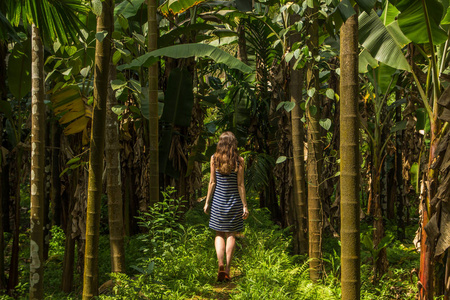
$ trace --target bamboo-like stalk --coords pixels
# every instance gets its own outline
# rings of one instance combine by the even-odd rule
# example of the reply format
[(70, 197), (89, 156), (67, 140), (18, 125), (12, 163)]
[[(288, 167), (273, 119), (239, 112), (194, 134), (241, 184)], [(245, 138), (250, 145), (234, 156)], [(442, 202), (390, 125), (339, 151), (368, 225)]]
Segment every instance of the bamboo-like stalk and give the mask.
[(108, 83), (111, 52), (111, 38), (113, 19), (113, 0), (105, 0), (101, 2), (103, 6), (101, 15), (97, 17), (97, 32), (107, 32), (106, 36), (101, 42), (97, 39), (96, 43), (95, 58), (93, 119), (92, 124), (90, 143), (89, 172), (88, 189), (85, 250), (83, 284), (83, 299), (90, 299), (98, 295), (98, 246), (99, 240), (100, 208), (102, 191), (103, 156), (105, 136), (106, 102), (108, 91)]
[[(148, 75), (149, 81), (149, 89), (148, 93), (149, 97), (149, 141), (150, 147), (149, 153), (150, 157), (149, 168), (149, 198), (151, 205), (159, 201), (159, 169), (158, 132), (158, 64), (156, 63), (149, 67), (149, 71)], [(158, 30), (157, 15), (157, 0), (148, 0), (148, 50), (149, 52), (157, 49)]]
[(358, 98), (359, 94), (358, 71), (358, 22), (357, 13), (346, 20), (345, 24), (341, 26), (340, 61), (341, 70), (340, 91), (340, 158), (341, 226), (340, 234), (341, 236), (341, 283), (342, 299), (349, 300), (360, 299), (360, 217), (359, 188), (360, 184), (359, 141)]
[[(294, 63), (291, 59), (290, 66), (290, 78), (289, 89), (291, 100), (295, 105), (291, 113), (292, 137), (293, 153), (294, 169), (295, 193), (294, 197), (295, 201), (296, 229), (295, 237), (297, 249), (299, 254), (306, 254), (308, 251), (308, 217), (305, 175), (304, 150), (304, 135), (303, 124), (301, 120), (301, 112), (300, 105), (302, 101), (302, 94), (304, 78), (304, 70), (294, 70), (293, 67)], [(294, 43), (300, 42), (301, 37), (301, 33), (295, 33), (290, 36), (291, 48)], [(291, 25), (300, 19), (299, 15), (295, 14), (290, 17)]]
[[(312, 59), (308, 65), (307, 76), (307, 90), (315, 88), (315, 93), (308, 102), (306, 109), (306, 116), (308, 129), (307, 136), (308, 149), (307, 164), (308, 200), (309, 245), (310, 269), (310, 278), (314, 281), (320, 279), (322, 270), (322, 228), (323, 224), (322, 219), (322, 206), (320, 194), (321, 170), (321, 163), (323, 145), (320, 138), (320, 127), (319, 123), (321, 112), (320, 113), (319, 82), (319, 72), (314, 59)], [(310, 38), (307, 43), (309, 49), (311, 50), (313, 58), (317, 57), (319, 48), (318, 41), (318, 7), (314, 1), (314, 8), (308, 9), (308, 17), (312, 23), (309, 27)], [(316, 113), (312, 113), (315, 109)]]
[[(106, 137), (105, 144), (106, 168), (107, 184), (108, 206), (108, 216), (110, 236), (110, 240), (111, 272), (125, 273), (125, 261), (124, 238), (123, 220), (122, 187), (121, 179), (120, 156), (119, 134), (118, 129), (117, 115), (112, 111), (112, 107), (117, 103), (111, 86), (108, 87), (108, 95), (106, 117)], [(115, 79), (115, 66), (110, 64), (110, 81)]]
[(32, 103), (32, 112), (31, 117), (32, 121), (31, 132), (31, 165), (30, 184), (31, 188), (30, 199), (30, 254), (31, 258), (30, 269), (30, 280), (29, 299), (43, 299), (44, 293), (43, 279), (44, 271), (44, 262), (43, 257), (44, 245), (43, 241), (44, 207), (44, 188), (45, 148), (45, 116), (44, 93), (44, 51), (39, 30), (33, 23), (31, 40), (32, 46), (32, 64), (31, 69), (32, 87), (31, 91)]

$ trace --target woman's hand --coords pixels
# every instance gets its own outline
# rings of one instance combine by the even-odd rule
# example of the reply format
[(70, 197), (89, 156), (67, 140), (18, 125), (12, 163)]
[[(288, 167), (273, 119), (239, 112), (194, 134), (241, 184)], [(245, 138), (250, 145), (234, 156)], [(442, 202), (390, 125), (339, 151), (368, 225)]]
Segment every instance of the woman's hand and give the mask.
[(209, 214), (209, 210), (210, 206), (209, 208), (209, 203), (206, 202), (204, 206), (204, 212), (207, 214)]
[(242, 215), (244, 220), (248, 218), (249, 214), (249, 212), (247, 206), (244, 206), (243, 209), (243, 215)]

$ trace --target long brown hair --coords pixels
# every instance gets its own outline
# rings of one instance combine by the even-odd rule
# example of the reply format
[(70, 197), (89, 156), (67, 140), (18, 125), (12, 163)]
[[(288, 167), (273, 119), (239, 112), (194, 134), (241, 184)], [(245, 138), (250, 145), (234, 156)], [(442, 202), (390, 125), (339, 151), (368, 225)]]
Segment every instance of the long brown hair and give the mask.
[(216, 168), (221, 174), (228, 175), (233, 171), (237, 171), (237, 163), (238, 157), (237, 144), (237, 140), (234, 134), (230, 131), (226, 131), (220, 135), (215, 154), (214, 155), (214, 163)]

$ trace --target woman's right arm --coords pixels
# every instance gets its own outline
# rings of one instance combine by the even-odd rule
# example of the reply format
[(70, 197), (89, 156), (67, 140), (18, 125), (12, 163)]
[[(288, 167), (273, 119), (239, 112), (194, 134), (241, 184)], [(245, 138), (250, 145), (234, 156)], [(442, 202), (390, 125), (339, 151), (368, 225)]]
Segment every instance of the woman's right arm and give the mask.
[(210, 182), (209, 180), (208, 190), (204, 207), (204, 212), (207, 213), (210, 207), (211, 199), (213, 195), (215, 189), (216, 183), (216, 177), (214, 161), (214, 156), (212, 156), (210, 162)]
[(237, 177), (237, 181), (239, 194), (243, 205), (243, 215), (242, 215), (244, 219), (248, 219), (247, 218), (249, 214), (246, 198), (245, 184), (244, 179), (244, 159), (241, 157), (239, 157), (239, 164)]

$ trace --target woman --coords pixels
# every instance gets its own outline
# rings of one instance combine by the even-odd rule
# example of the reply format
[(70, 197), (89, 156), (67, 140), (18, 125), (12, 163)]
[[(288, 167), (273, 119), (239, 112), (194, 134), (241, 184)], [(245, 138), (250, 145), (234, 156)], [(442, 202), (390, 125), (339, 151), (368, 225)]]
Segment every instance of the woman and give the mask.
[[(211, 214), (209, 224), (210, 228), (216, 231), (215, 244), (219, 269), (217, 281), (230, 281), (230, 268), (235, 246), (235, 236), (237, 232), (244, 231), (243, 219), (247, 218), (249, 214), (246, 200), (246, 196), (244, 182), (244, 160), (239, 155), (237, 151), (237, 140), (232, 132), (227, 131), (221, 134), (215, 154), (211, 158), (210, 169), (211, 173), (204, 211), (206, 214), (211, 207)], [(226, 265), (224, 265), (224, 255), (226, 251)]]

